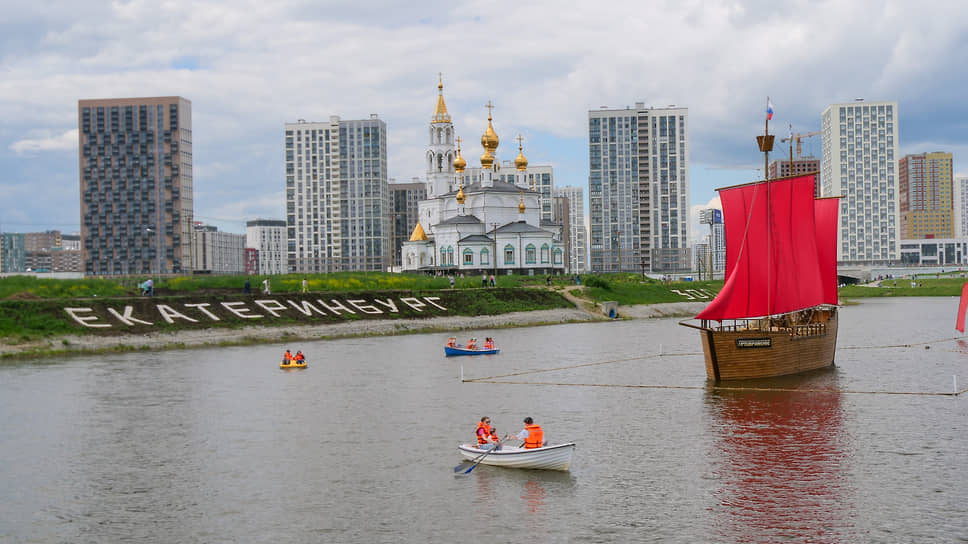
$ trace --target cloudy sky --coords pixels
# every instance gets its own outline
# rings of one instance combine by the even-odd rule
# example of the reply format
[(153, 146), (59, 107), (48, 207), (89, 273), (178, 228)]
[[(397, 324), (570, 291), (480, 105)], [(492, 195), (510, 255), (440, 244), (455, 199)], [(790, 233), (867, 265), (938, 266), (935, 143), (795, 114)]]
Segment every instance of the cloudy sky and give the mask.
[[(770, 95), (776, 112), (771, 126), (780, 134), (819, 130), (821, 111), (829, 104), (864, 99), (898, 101), (901, 154), (935, 151), (954, 152), (955, 172), (968, 173), (968, 106), (964, 68), (968, 54), (968, 3), (852, 0), (814, 1), (709, 0), (406, 2), (391, 0), (202, 0), (0, 1), (0, 231), (79, 230), (77, 103), (78, 99), (181, 95), (192, 102), (195, 217), (228, 231), (243, 233), (246, 219), (284, 217), (283, 125), (286, 121), (366, 118), (374, 112), (387, 122), (389, 174), (401, 182), (422, 174), (426, 129), (435, 104), (439, 71), (443, 73), (445, 98), (459, 135), (471, 144), (464, 156), (477, 158), (489, 100), (495, 104), (494, 125), (500, 137), (499, 160), (516, 156), (513, 138), (521, 133), (530, 162), (554, 165), (556, 185), (587, 186), (587, 111), (605, 105), (616, 109), (639, 102), (658, 107), (674, 104), (690, 108), (691, 202), (698, 208), (714, 199), (714, 188), (755, 179), (753, 166), (762, 164), (753, 137), (762, 131), (766, 97)], [(820, 136), (803, 140), (803, 153), (820, 155)]]

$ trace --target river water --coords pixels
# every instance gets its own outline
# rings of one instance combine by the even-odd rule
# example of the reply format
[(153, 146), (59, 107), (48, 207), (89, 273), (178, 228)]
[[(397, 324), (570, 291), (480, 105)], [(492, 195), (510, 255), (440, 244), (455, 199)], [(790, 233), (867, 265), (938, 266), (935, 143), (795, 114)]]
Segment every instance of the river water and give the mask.
[[(496, 336), (500, 356), (444, 358), (442, 334), (78, 357), (47, 363), (0, 364), (0, 542), (513, 542), (968, 542), (968, 395), (940, 395), (968, 383), (968, 346), (953, 328), (958, 301), (951, 298), (865, 300), (842, 309), (836, 368), (800, 377), (755, 382), (756, 390), (719, 389), (706, 381), (697, 331), (678, 326), (673, 318), (466, 332), (460, 338)], [(458, 442), (471, 439), (477, 420), (486, 413), (501, 433), (520, 430), (522, 417), (532, 415), (550, 441), (578, 443), (570, 473), (527, 471), (479, 466), (468, 475), (455, 475)], [(304, 350), (311, 364), (307, 370), (282, 371), (277, 364), (285, 348)], [(460, 382), (461, 371), (466, 379), (497, 377), (483, 382)]]

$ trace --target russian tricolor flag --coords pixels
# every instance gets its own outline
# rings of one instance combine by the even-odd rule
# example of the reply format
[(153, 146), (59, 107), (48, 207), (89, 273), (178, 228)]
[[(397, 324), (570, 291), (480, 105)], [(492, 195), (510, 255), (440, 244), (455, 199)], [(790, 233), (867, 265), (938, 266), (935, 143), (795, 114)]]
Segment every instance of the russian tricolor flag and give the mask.
[(771, 120), (774, 112), (773, 111), (773, 106), (771, 100), (768, 98), (766, 113), (767, 115), (767, 120)]

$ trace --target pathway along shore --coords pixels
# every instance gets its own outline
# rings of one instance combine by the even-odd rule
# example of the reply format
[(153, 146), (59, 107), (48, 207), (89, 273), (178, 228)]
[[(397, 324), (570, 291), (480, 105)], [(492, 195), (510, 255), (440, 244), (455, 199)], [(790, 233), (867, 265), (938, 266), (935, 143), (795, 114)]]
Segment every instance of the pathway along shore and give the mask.
[[(11, 358), (66, 353), (103, 352), (148, 349), (178, 349), (191, 347), (224, 346), (368, 336), (379, 336), (403, 334), (534, 326), (567, 323), (605, 321), (610, 320), (585, 301), (572, 300), (578, 307), (572, 308), (518, 312), (494, 315), (437, 317), (418, 319), (370, 320), (330, 324), (270, 327), (258, 326), (230, 329), (186, 330), (135, 335), (102, 336), (92, 335), (73, 335), (50, 338), (43, 341), (12, 345), (0, 343), (0, 356)], [(683, 302), (619, 307), (619, 318), (630, 319), (665, 317), (690, 317), (698, 313), (709, 302)]]

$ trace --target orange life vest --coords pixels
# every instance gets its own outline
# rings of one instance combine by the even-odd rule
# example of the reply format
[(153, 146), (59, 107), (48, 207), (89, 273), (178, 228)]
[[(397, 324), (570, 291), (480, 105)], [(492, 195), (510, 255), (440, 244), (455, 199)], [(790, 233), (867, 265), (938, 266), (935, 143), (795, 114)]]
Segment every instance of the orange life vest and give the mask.
[(448, 338), (447, 346), (450, 347), (456, 347), (456, 343), (454, 338), (450, 338), (449, 340)]
[(496, 443), (500, 443), (500, 439), (498, 435), (494, 429), (492, 429), (490, 433), (490, 437), (492, 442)]
[(298, 353), (294, 356), (294, 360), (301, 363), (305, 358), (303, 354), (299, 353)]
[(287, 362), (292, 360), (293, 358), (292, 354), (288, 351), (284, 354), (284, 360), (287, 361)]
[(538, 448), (543, 446), (543, 430), (536, 424), (529, 424), (524, 427), (528, 431), (528, 435), (525, 441), (524, 447), (527, 449)]
[[(488, 442), (488, 438), (491, 434), (491, 429), (489, 425), (479, 421), (476, 433), (478, 442), (478, 445), (483, 445)], [(480, 431), (483, 429), (483, 432)]]
[(485, 342), (485, 349), (493, 349), (494, 347), (494, 342), (489, 340)]

